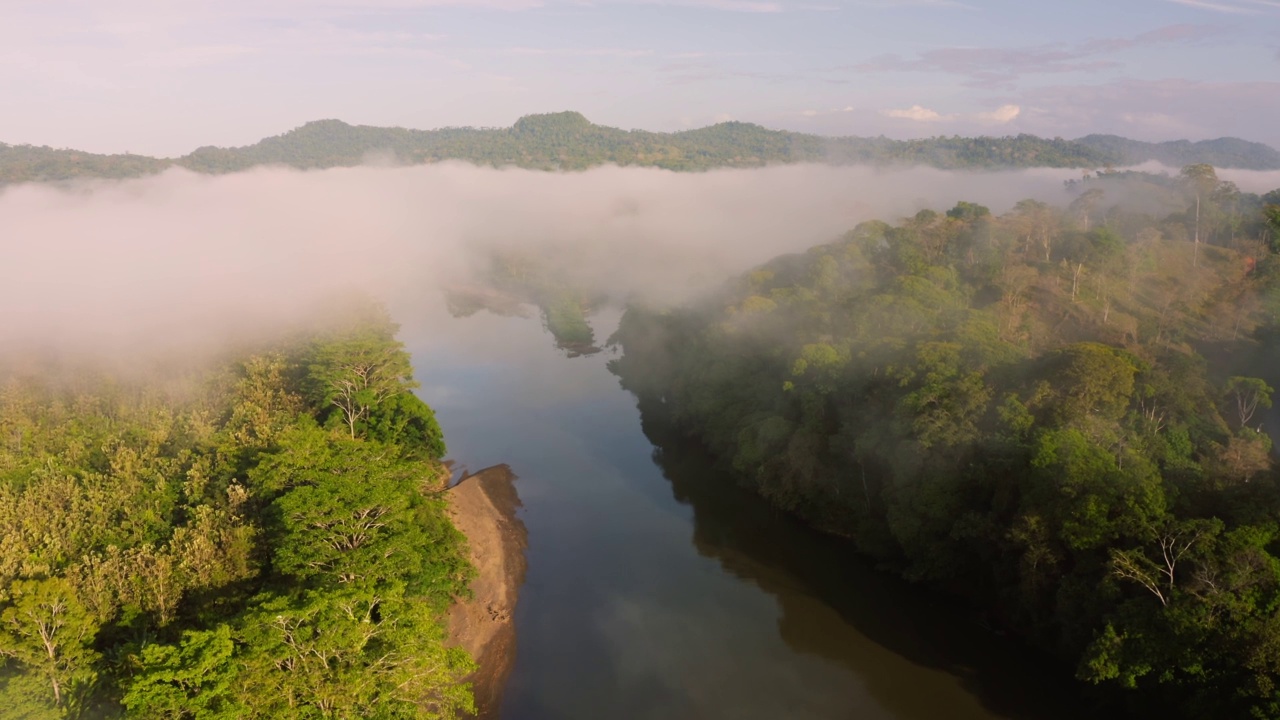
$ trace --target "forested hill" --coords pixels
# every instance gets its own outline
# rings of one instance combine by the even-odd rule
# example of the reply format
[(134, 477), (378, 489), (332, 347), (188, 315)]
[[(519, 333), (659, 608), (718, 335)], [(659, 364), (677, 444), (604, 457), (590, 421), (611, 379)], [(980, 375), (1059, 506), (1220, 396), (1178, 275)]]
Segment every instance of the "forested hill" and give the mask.
[[(406, 165), (457, 160), (488, 166), (510, 166), (546, 170), (577, 170), (604, 164), (656, 167), (680, 171), (804, 162), (840, 164), (871, 163), (905, 163), (945, 168), (1106, 167), (1159, 158), (1177, 166), (1195, 161), (1219, 166), (1280, 170), (1280, 153), (1267, 146), (1230, 138), (1203, 143), (1166, 143), (1158, 146), (1109, 136), (1093, 136), (1077, 141), (1030, 136), (964, 138), (959, 136), (902, 141), (879, 137), (827, 137), (776, 130), (734, 121), (677, 133), (630, 131), (593, 124), (576, 111), (523, 117), (510, 128), (445, 128), (430, 131), (350, 125), (338, 120), (319, 120), (248, 146), (232, 148), (202, 147), (179, 159), (163, 159), (132, 155), (101, 155), (45, 147), (0, 145), (0, 184), (65, 180), (82, 177), (119, 178), (143, 176), (175, 165), (206, 173), (228, 173), (263, 165), (281, 165), (303, 169), (351, 166), (383, 157)], [(1195, 160), (1175, 160), (1184, 146)]]
[(459, 159), (481, 165), (510, 166), (549, 170), (575, 170), (603, 164), (650, 166), (685, 171), (799, 162), (824, 162), (838, 164), (900, 162), (950, 168), (1006, 167), (1097, 167), (1112, 162), (1110, 155), (1060, 139), (1046, 140), (1027, 135), (1004, 138), (941, 138), (913, 141), (897, 141), (884, 138), (830, 138), (768, 129), (749, 123), (729, 122), (694, 130), (672, 133), (629, 131), (593, 124), (577, 112), (524, 116), (510, 128), (492, 129), (456, 128), (428, 131), (348, 125), (336, 120), (316, 121), (285, 134), (240, 149), (201, 148), (177, 162), (201, 172), (226, 172), (269, 162), (307, 168), (352, 165), (378, 154), (391, 154), (399, 161), (413, 164)]
[(0, 186), (17, 183), (66, 180), (77, 178), (124, 178), (137, 177), (157, 173), (172, 165), (174, 161), (130, 154), (108, 155), (96, 154), (73, 150), (26, 145), (8, 145), (0, 142)]
[(1135, 165), (1150, 161), (1155, 161), (1173, 167), (1179, 167), (1191, 164), (1206, 164), (1223, 167), (1263, 170), (1280, 169), (1280, 151), (1261, 143), (1251, 142), (1235, 138), (1221, 138), (1196, 142), (1181, 140), (1158, 143), (1143, 142), (1112, 135), (1093, 134), (1076, 140), (1075, 142), (1103, 153), (1117, 157), (1119, 165)]

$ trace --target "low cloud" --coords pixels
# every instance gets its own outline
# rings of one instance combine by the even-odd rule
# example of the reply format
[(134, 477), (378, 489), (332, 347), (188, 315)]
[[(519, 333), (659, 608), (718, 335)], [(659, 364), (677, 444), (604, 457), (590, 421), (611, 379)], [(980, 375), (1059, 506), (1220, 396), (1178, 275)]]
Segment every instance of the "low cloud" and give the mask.
[(442, 286), (466, 281), (496, 247), (560, 258), (565, 272), (595, 287), (607, 287), (619, 296), (676, 302), (770, 258), (832, 240), (864, 219), (899, 219), (924, 207), (947, 208), (960, 199), (982, 203), (1001, 213), (1022, 197), (1064, 200), (1063, 180), (1079, 174), (1073, 170), (965, 173), (923, 168), (886, 170), (861, 167), (793, 166), (683, 174), (653, 169), (605, 167), (579, 173), (498, 170), (450, 163), (398, 168), (363, 167), (306, 172), (268, 168), (214, 178), (177, 170), (135, 181), (91, 182), (64, 187), (25, 184), (0, 191), (0, 305), (5, 308), (0, 344), (28, 341), (85, 348), (211, 342), (227, 333), (290, 317), (343, 290), (362, 289), (402, 307), (439, 303)]
[[(1221, 180), (1234, 182), (1242, 192), (1258, 194), (1265, 194), (1275, 190), (1280, 190), (1280, 170), (1263, 171), (1226, 168), (1218, 168), (1215, 173)], [(1168, 166), (1155, 161), (1147, 161), (1130, 169), (1156, 174), (1163, 174), (1171, 176), (1179, 176), (1181, 168)]]

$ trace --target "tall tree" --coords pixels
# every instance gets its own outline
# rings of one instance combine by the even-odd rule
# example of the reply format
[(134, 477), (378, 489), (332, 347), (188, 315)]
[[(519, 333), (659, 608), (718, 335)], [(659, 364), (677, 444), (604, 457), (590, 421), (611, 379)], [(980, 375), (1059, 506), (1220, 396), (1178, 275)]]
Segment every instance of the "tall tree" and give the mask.
[(1184, 166), (1181, 171), (1181, 176), (1195, 197), (1194, 214), (1195, 221), (1194, 236), (1193, 266), (1198, 266), (1198, 252), (1201, 241), (1201, 224), (1202, 204), (1212, 196), (1218, 185), (1218, 178), (1212, 165), (1202, 163)]
[(310, 366), (310, 376), (316, 384), (322, 403), (337, 410), (342, 424), (346, 426), (350, 438), (354, 439), (363, 432), (371, 413), (384, 403), (418, 386), (412, 379), (412, 368), (402, 343), (394, 339), (393, 331), (375, 327), (364, 328), (322, 341), (316, 346)]
[(1272, 403), (1271, 396), (1275, 390), (1260, 378), (1234, 376), (1228, 379), (1225, 391), (1227, 395), (1231, 400), (1239, 421), (1239, 426), (1243, 428), (1249, 423), (1259, 407), (1266, 409), (1271, 407)]

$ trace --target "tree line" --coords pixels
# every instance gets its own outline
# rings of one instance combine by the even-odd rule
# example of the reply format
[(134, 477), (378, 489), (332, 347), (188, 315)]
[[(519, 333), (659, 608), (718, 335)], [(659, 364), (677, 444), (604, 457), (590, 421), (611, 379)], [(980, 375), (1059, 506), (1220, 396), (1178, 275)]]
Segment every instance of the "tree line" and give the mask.
[(444, 128), (430, 131), (352, 125), (336, 120), (319, 120), (248, 146), (228, 148), (204, 146), (181, 158), (165, 159), (131, 155), (101, 155), (42, 147), (0, 144), (0, 184), (94, 178), (126, 178), (152, 174), (173, 166), (204, 173), (229, 173), (269, 164), (304, 169), (352, 166), (389, 156), (399, 163), (414, 164), (459, 160), (483, 166), (575, 171), (606, 164), (652, 167), (681, 171), (791, 163), (874, 164), (908, 164), (957, 169), (1049, 167), (1098, 168), (1158, 160), (1174, 166), (1202, 162), (1224, 167), (1280, 169), (1280, 153), (1265, 145), (1229, 138), (1198, 143), (1141, 143), (1112, 136), (1089, 136), (1076, 141), (1023, 135), (1000, 137), (939, 137), (902, 141), (881, 137), (828, 137), (768, 129), (751, 123), (727, 122), (699, 129), (670, 133), (625, 130), (593, 124), (576, 111), (525, 116), (509, 128)]

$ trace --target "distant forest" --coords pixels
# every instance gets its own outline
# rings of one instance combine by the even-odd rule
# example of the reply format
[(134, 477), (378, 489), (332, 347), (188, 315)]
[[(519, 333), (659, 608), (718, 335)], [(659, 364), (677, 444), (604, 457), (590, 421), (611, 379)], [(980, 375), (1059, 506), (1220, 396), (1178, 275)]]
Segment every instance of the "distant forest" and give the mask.
[(542, 170), (579, 170), (605, 164), (656, 167), (680, 172), (805, 162), (839, 164), (913, 164), (949, 169), (985, 169), (1037, 167), (1100, 168), (1158, 161), (1174, 167), (1202, 163), (1221, 168), (1280, 169), (1280, 152), (1266, 145), (1232, 138), (1193, 142), (1146, 143), (1109, 135), (1092, 135), (1075, 140), (1046, 139), (1030, 135), (967, 138), (956, 136), (903, 141), (880, 137), (829, 137), (773, 130), (749, 123), (732, 122), (676, 133), (629, 131), (593, 124), (577, 112), (564, 112), (523, 117), (510, 128), (445, 128), (430, 131), (350, 125), (338, 120), (319, 120), (249, 146), (233, 148), (202, 147), (181, 158), (166, 159), (135, 155), (101, 155), (72, 150), (0, 143), (0, 185), (91, 178), (127, 178), (145, 176), (176, 166), (204, 173), (228, 173), (263, 165), (280, 165), (302, 169), (354, 166), (373, 158), (391, 157), (398, 163), (419, 164), (455, 160), (496, 167), (510, 166)]

